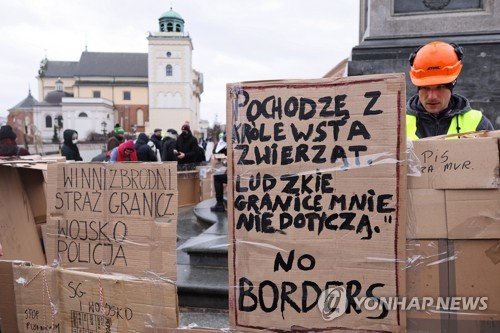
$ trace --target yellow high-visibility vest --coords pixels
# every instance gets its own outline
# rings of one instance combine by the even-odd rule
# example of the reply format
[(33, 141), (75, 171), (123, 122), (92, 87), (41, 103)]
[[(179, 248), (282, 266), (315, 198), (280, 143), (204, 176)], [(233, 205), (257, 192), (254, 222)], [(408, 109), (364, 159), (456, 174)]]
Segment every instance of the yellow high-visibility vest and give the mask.
[[(482, 112), (475, 110), (471, 110), (463, 114), (457, 115), (453, 117), (448, 130), (447, 134), (457, 134), (457, 120), (460, 127), (460, 132), (462, 133), (474, 131), (476, 130), (482, 118)], [(406, 114), (406, 125), (407, 137), (413, 140), (418, 140), (419, 138), (416, 133), (417, 129), (417, 120), (416, 116)]]

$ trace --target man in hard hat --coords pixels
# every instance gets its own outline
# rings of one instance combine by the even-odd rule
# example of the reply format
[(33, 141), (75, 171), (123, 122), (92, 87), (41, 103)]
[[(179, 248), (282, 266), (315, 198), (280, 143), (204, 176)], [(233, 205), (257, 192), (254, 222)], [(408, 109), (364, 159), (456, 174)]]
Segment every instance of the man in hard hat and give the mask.
[(462, 68), (463, 50), (458, 44), (433, 41), (419, 48), (410, 55), (410, 75), (412, 83), (418, 88), (418, 94), (411, 97), (407, 103), (407, 137), (414, 140), (427, 137), (448, 134), (462, 133), (480, 130), (493, 130), (492, 124), (480, 111), (472, 109), (468, 100), (462, 96), (452, 92)]

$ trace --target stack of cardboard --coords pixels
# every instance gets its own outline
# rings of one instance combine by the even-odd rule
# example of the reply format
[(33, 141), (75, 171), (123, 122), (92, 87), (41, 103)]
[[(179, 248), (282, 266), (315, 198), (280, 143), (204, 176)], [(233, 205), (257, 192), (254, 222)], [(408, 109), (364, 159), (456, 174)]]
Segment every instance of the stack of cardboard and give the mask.
[(201, 166), (197, 168), (199, 172), (200, 182), (200, 201), (207, 200), (214, 197), (215, 193), (213, 183), (213, 179), (214, 171), (217, 171), (213, 167), (209, 166)]
[(419, 170), (422, 176), (409, 176), (408, 183), (407, 253), (408, 257), (407, 279), (407, 296), (430, 297), (488, 297), (487, 310), (470, 311), (439, 310), (423, 312), (412, 311), (407, 314), (408, 329), (424, 329), (430, 331), (449, 331), (468, 332), (489, 330), (493, 332), (500, 330), (500, 287), (497, 280), (500, 275), (500, 194), (498, 179), (499, 155), (498, 141), (500, 131), (467, 136), (451, 140), (438, 137), (414, 142), (414, 151), (420, 161)]
[(187, 170), (185, 171), (178, 171), (177, 175), (178, 177), (178, 182), (179, 196), (178, 201), (179, 207), (183, 207), (196, 204), (200, 202), (200, 176), (198, 170)]
[(11, 287), (2, 292), (11, 299), (2, 310), (2, 325), (9, 322), (8, 333), (15, 327), (21, 332), (39, 330), (68, 332), (73, 331), (91, 332), (95, 331), (142, 332), (145, 327), (178, 327), (178, 309), (175, 283), (176, 273), (177, 176), (175, 163), (124, 163), (116, 164), (62, 163), (49, 165), (47, 181), (47, 223), (44, 229), (44, 239), (47, 261), (51, 266), (32, 266), (28, 263), (3, 262), (0, 279)]

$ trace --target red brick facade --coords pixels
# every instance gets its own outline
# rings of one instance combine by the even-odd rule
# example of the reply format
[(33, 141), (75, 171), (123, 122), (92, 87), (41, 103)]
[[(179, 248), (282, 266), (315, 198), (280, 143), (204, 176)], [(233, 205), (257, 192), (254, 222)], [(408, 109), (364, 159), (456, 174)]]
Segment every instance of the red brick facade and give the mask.
[[(32, 144), (34, 141), (34, 132), (32, 127), (33, 123), (33, 113), (20, 110), (10, 111), (7, 120), (7, 124), (11, 126), (17, 137), (16, 141), (18, 145), (23, 145), (25, 142), (25, 134), (27, 134), (26, 137), (28, 144)], [(26, 117), (28, 117), (28, 122), (26, 118)], [(27, 133), (24, 132), (27, 130)]]
[[(145, 132), (145, 124), (149, 119), (149, 109), (148, 105), (118, 105), (114, 104), (115, 114), (115, 123), (119, 123), (123, 127), (126, 132), (133, 132), (133, 126), (136, 125), (136, 132)], [(137, 114), (138, 110), (143, 110), (143, 125), (139, 127), (138, 123)]]

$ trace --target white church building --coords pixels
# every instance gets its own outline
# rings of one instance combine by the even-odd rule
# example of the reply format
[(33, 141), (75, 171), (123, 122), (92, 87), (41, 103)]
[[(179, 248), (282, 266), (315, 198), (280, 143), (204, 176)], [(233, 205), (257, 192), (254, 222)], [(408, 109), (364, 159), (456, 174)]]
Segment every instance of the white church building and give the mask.
[(84, 140), (92, 133), (110, 132), (115, 124), (119, 124), (128, 132), (142, 132), (151, 133), (155, 128), (179, 130), (184, 123), (188, 122), (195, 133), (200, 132), (200, 97), (203, 92), (203, 75), (192, 68), (192, 58), (193, 46), (191, 38), (184, 28), (184, 19), (177, 13), (171, 9), (159, 17), (158, 31), (150, 33), (148, 37), (148, 53), (93, 52), (83, 51), (79, 61), (53, 61), (46, 58), (42, 60), (37, 78), (39, 88), (38, 100), (29, 93), (27, 97), (9, 110), (8, 122), (17, 134), (19, 145), (25, 137), (30, 144), (36, 141), (51, 142), (56, 132), (61, 140), (64, 129), (73, 129), (79, 132), (79, 140)]

